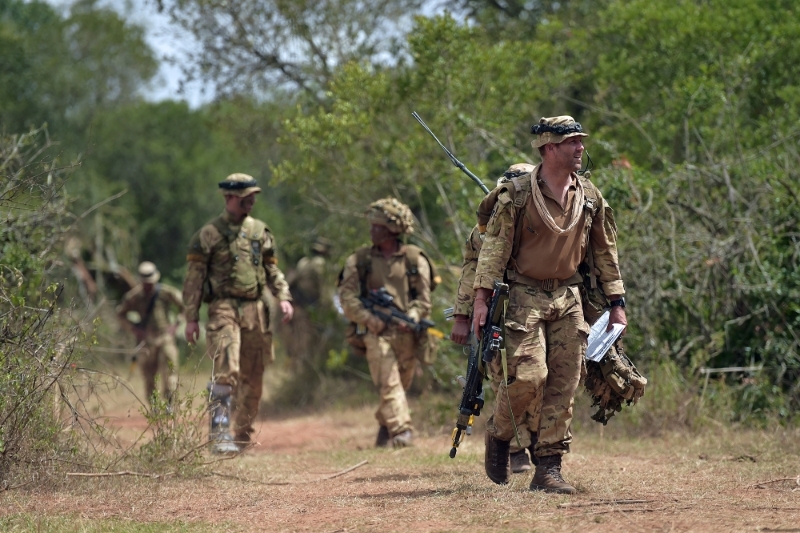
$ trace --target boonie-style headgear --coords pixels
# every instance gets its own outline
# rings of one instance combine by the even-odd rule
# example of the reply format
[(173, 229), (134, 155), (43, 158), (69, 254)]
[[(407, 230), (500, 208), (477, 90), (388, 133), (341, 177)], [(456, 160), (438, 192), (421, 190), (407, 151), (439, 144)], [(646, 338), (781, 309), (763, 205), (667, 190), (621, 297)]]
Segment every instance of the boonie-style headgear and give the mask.
[(413, 233), (413, 216), (409, 207), (393, 197), (388, 197), (371, 203), (366, 213), (367, 218), (370, 223), (386, 226), (392, 233), (401, 234), (405, 233), (409, 234)]
[(244, 197), (254, 193), (261, 193), (261, 188), (257, 186), (257, 182), (252, 176), (241, 173), (235, 173), (228, 176), (218, 184), (220, 193), (224, 195), (231, 195), (239, 197)]
[(538, 148), (549, 143), (559, 144), (568, 138), (578, 136), (585, 137), (589, 135), (584, 133), (581, 124), (577, 122), (570, 116), (557, 116), (559, 117), (541, 118), (539, 122), (531, 127), (531, 133), (537, 137), (531, 142), (532, 148)]
[(155, 284), (160, 278), (160, 273), (157, 268), (155, 264), (149, 261), (141, 262), (138, 268), (138, 272), (140, 279), (143, 283), (150, 283)]

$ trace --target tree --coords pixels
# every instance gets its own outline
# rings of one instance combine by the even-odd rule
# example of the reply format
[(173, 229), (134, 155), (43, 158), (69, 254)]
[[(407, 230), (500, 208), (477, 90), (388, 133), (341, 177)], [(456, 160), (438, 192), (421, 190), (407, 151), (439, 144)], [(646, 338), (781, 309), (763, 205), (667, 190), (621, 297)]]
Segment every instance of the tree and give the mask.
[(0, 124), (8, 131), (21, 131), (48, 123), (50, 132), (80, 150), (83, 133), (96, 112), (138, 99), (140, 87), (155, 74), (157, 64), (152, 52), (144, 42), (142, 29), (127, 23), (111, 10), (98, 7), (96, 0), (81, 0), (73, 5), (68, 16), (62, 19), (47, 3), (36, 1), (9, 0), (0, 4)]
[(397, 43), (402, 41), (404, 21), (421, 5), (421, 0), (165, 0), (162, 4), (175, 22), (190, 32), (200, 44), (198, 51), (189, 51), (192, 62), (186, 71), (189, 76), (212, 80), (221, 94), (246, 93), (264, 96), (281, 89), (300, 90), (315, 99), (321, 98), (336, 69), (350, 61), (389, 62), (397, 60)]

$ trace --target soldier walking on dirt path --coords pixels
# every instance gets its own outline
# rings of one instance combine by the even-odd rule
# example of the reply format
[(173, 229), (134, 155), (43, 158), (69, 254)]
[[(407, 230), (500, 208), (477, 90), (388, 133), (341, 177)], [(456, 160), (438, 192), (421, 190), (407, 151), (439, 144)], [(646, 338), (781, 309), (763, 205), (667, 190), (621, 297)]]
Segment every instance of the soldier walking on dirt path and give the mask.
[(487, 317), (487, 303), (496, 280), (508, 280), (510, 291), (505, 326), (506, 357), (496, 357), (489, 366), (493, 376), (503, 374), (503, 361), (507, 360), (507, 380), (501, 380), (497, 393), (494, 413), (487, 422), (485, 464), (488, 477), (498, 484), (508, 483), (510, 476), (510, 442), (532, 403), (542, 398), (537, 434), (535, 453), (538, 463), (530, 489), (569, 494), (577, 492), (561, 475), (562, 455), (569, 452), (574, 395), (580, 379), (589, 330), (583, 314), (580, 287), (584, 277), (577, 270), (590, 244), (593, 262), (603, 289), (611, 302), (610, 324), (626, 325), (624, 287), (619, 269), (613, 213), (598, 190), (588, 179), (578, 175), (584, 150), (582, 138), (588, 136), (571, 116), (542, 118), (530, 131), (536, 136), (531, 146), (538, 149), (543, 162), (530, 173), (508, 180), (485, 197), (478, 213), (490, 213), (483, 244), (479, 254), (474, 285), (476, 292), (472, 328), (478, 334)]
[(314, 368), (323, 362), (328, 353), (326, 339), (324, 322), (326, 311), (332, 311), (332, 306), (329, 282), (327, 280), (327, 262), (331, 247), (331, 242), (322, 237), (317, 237), (311, 246), (310, 254), (301, 258), (294, 269), (287, 274), (287, 279), (293, 299), (294, 307), (294, 316), (291, 322), (281, 326), (279, 331), (287, 354), (296, 371), (300, 371), (303, 365), (310, 365)]
[(431, 290), (432, 268), (423, 251), (415, 246), (402, 243), (399, 236), (413, 232), (413, 219), (409, 207), (392, 197), (373, 202), (367, 211), (372, 245), (360, 249), (347, 258), (341, 277), (339, 292), (340, 301), (346, 317), (355, 323), (355, 333), (363, 344), (372, 379), (380, 394), (380, 403), (375, 415), (379, 425), (376, 446), (385, 447), (391, 444), (397, 448), (412, 445), (413, 429), (405, 392), (412, 384), (421, 342), (425, 342), (427, 332), (416, 333), (399, 321), (386, 322), (363, 304), (360, 298), (365, 298), (369, 292), (384, 288), (393, 299), (394, 306), (417, 322), (429, 316), (431, 307)]
[[(456, 301), (453, 309), (454, 319), (450, 339), (458, 344), (465, 345), (469, 342), (469, 333), (470, 327), (469, 318), (472, 314), (476, 290), (473, 287), (479, 254), (483, 243), (483, 236), (489, 216), (484, 216), (472, 230), (464, 245), (462, 269), (458, 283)], [(538, 420), (541, 397), (536, 401), (532, 401), (526, 412), (525, 420), (518, 428), (519, 446), (514, 438), (510, 446), (510, 467), (512, 473), (524, 473), (531, 470), (531, 459), (537, 465), (534, 449), (537, 439), (536, 429), (530, 430), (528, 428), (538, 428)], [(498, 185), (505, 179), (526, 174), (534, 170), (534, 165), (522, 163), (513, 165), (504, 173), (504, 177), (498, 180)], [(492, 389), (496, 394), (503, 375), (490, 375)]]
[[(126, 293), (116, 311), (119, 319), (124, 328), (134, 335), (138, 344), (144, 343), (142, 350), (134, 356), (143, 375), (147, 401), (152, 405), (156, 376), (160, 377), (163, 398), (170, 402), (177, 387), (178, 379), (179, 355), (175, 340), (175, 333), (178, 325), (177, 318), (185, 310), (180, 292), (175, 288), (159, 282), (160, 273), (154, 263), (147, 261), (141, 263), (138, 268), (140, 283)], [(170, 311), (175, 311), (175, 319), (171, 322)]]
[[(250, 443), (261, 397), (264, 365), (274, 359), (269, 314), (264, 301), (265, 292), (268, 288), (279, 301), (284, 323), (292, 319), (293, 311), (289, 288), (277, 263), (274, 237), (266, 224), (249, 216), (260, 190), (254, 178), (237, 172), (219, 183), (219, 190), (225, 199), (225, 211), (205, 225), (191, 239), (187, 257), (188, 267), (183, 289), (187, 323), (185, 332), (187, 341), (193, 345), (199, 337), (199, 309), (203, 302), (207, 302), (209, 319), (206, 328), (207, 354), (214, 362), (212, 378), (208, 385), (210, 404), (210, 439), (215, 441), (212, 453), (233, 453)], [(235, 399), (234, 438), (229, 434), (232, 399)]]

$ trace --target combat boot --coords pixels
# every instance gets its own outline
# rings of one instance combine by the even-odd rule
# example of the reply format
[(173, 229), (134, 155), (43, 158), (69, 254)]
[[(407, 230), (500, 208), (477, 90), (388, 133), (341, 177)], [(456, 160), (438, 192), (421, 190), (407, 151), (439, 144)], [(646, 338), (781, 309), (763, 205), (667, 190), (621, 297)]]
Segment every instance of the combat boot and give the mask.
[(531, 470), (531, 464), (525, 449), (523, 449), (516, 452), (510, 454), (511, 473), (523, 473)]
[(388, 427), (381, 425), (378, 432), (376, 439), (375, 446), (379, 448), (384, 448), (388, 447), (391, 438), (389, 432)]
[(411, 430), (406, 430), (392, 437), (392, 444), (394, 448), (398, 448), (409, 447), (413, 445), (412, 441), (413, 437)]
[(234, 454), (240, 451), (229, 432), (230, 426), (229, 414), (230, 410), (232, 387), (229, 385), (224, 385), (213, 383), (209, 383), (207, 387), (209, 393), (209, 413), (210, 423), (209, 440), (213, 443), (211, 449), (211, 454), (220, 455)]
[(511, 475), (510, 454), (510, 441), (499, 440), (486, 432), (485, 443), (485, 470), (488, 477), (497, 484), (504, 485), (509, 483)]
[(530, 486), (530, 490), (535, 491), (542, 491), (550, 493), (567, 494), (574, 494), (578, 491), (563, 479), (561, 472), (561, 455), (553, 455), (539, 458), (539, 463), (536, 468), (536, 471)]
[(531, 445), (527, 448), (530, 455), (530, 458), (533, 465), (536, 466), (539, 464), (539, 460), (535, 454), (535, 447), (538, 441), (538, 433), (532, 432), (530, 433)]

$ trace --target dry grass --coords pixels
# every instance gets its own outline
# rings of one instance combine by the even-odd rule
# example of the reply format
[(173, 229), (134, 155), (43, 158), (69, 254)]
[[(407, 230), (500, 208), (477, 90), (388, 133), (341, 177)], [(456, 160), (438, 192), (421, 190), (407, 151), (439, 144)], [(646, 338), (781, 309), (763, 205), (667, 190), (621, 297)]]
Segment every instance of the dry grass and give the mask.
[[(742, 431), (713, 427), (699, 433), (662, 433), (659, 437), (631, 438), (627, 428), (581, 424), (577, 429), (572, 453), (565, 458), (565, 476), (581, 490), (576, 497), (545, 495), (528, 491), (531, 475), (515, 475), (509, 487), (494, 486), (483, 474), (480, 432), (466, 441), (455, 460), (447, 458), (449, 429), (420, 437), (415, 448), (393, 451), (372, 449), (375, 427), (370, 406), (261, 421), (257, 447), (240, 457), (208, 466), (204, 473), (189, 477), (68, 479), (59, 488), (46, 491), (11, 490), (1, 495), (0, 529), (14, 531), (207, 531), (222, 527), (227, 531), (415, 531), (577, 531), (800, 531), (800, 487), (792, 480), (764, 484), (756, 488), (755, 483), (800, 476), (800, 453), (796, 445), (799, 430)], [(115, 404), (121, 413), (119, 439), (133, 434), (145, 421), (118, 399)], [(365, 460), (367, 464), (334, 480), (322, 478)], [(645, 500), (635, 504), (614, 503), (622, 499)], [(422, 404), (417, 404), (416, 418), (422, 418)]]

